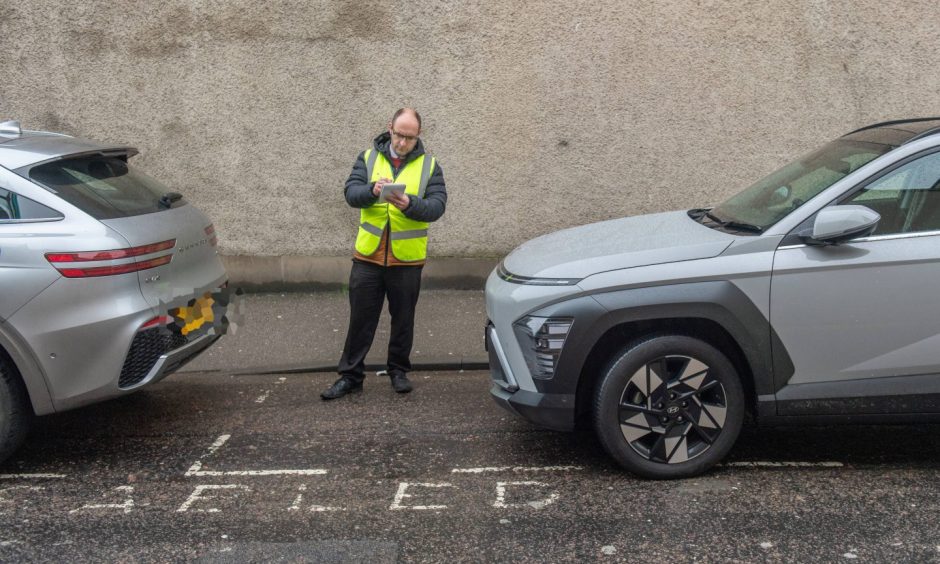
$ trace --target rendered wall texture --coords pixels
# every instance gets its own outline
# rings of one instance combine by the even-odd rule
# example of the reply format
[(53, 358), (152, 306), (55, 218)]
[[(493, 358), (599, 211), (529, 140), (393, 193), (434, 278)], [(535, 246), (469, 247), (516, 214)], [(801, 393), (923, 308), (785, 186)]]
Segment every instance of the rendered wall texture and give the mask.
[(564, 227), (627, 215), (714, 204), (816, 145), (868, 123), (896, 118), (940, 115), (940, 8), (932, 1), (894, 3), (865, 0), (539, 2), (372, 1), (101, 1), (0, 0), (0, 117), (20, 119), (25, 127), (133, 144), (142, 150), (134, 162), (182, 193), (214, 218), (223, 254), (257, 256), (349, 256), (359, 213), (345, 205), (341, 190), (354, 159), (400, 105), (415, 105), (425, 118), (424, 143), (442, 162), (450, 198), (447, 214), (431, 230), (431, 255), (457, 257), (498, 257), (529, 238)]

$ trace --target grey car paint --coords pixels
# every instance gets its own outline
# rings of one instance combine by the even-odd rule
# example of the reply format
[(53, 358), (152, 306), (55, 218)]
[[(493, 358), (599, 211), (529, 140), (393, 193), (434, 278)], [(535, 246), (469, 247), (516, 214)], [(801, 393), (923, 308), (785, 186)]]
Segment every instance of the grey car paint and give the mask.
[[(120, 145), (105, 144), (44, 132), (27, 132), (0, 135), (0, 187), (55, 210), (62, 216), (52, 221), (0, 220), (0, 275), (5, 289), (0, 295), (0, 345), (12, 359), (25, 385), (35, 414), (41, 415), (121, 395), (164, 377), (169, 372), (158, 369), (134, 387), (119, 388), (118, 379), (132, 340), (143, 323), (167, 312), (165, 305), (201, 295), (225, 283), (226, 275), (214, 248), (210, 246), (204, 228), (211, 222), (192, 205), (121, 219), (98, 221), (45, 188), (27, 180), (30, 167), (53, 160), (80, 155), (134, 155), (136, 150)], [(64, 278), (43, 255), (47, 252), (63, 253), (127, 248), (176, 238), (173, 260), (167, 265), (134, 273), (92, 278)], [(171, 368), (180, 360), (180, 351), (192, 356), (218, 337), (202, 336), (167, 357), (160, 366)]]
[[(940, 391), (940, 340), (936, 320), (940, 311), (937, 300), (925, 300), (940, 272), (940, 233), (923, 232), (898, 236), (858, 238), (843, 246), (814, 247), (789, 239), (799, 228), (812, 227), (816, 214), (859, 185), (911, 156), (940, 145), (940, 135), (932, 134), (897, 147), (842, 178), (757, 236), (734, 236), (704, 228), (682, 211), (627, 218), (557, 232), (523, 244), (506, 258), (502, 267), (511, 274), (531, 278), (574, 278), (573, 284), (559, 287), (523, 285), (502, 279), (496, 270), (487, 281), (487, 311), (507, 362), (522, 391), (574, 394), (587, 351), (599, 331), (577, 341), (579, 352), (563, 352), (558, 366), (575, 357), (566, 367), (567, 383), (548, 387), (532, 379), (511, 324), (526, 315), (547, 315), (589, 295), (611, 313), (634, 318), (688, 315), (676, 309), (677, 301), (708, 301), (696, 285), (713, 281), (731, 285), (737, 290), (738, 300), (751, 303), (743, 309), (760, 315), (745, 326), (769, 360), (752, 364), (761, 415), (816, 415), (834, 404), (826, 398), (887, 395), (897, 398), (869, 412), (879, 414), (931, 410), (931, 398), (904, 405), (904, 399), (921, 391), (929, 396)], [(865, 413), (866, 405), (848, 403), (828, 413)], [(699, 311), (694, 313), (728, 327), (729, 322), (714, 312)], [(509, 394), (493, 389), (494, 396), (512, 410)], [(653, 297), (643, 300), (631, 299), (630, 294), (638, 289)], [(584, 319), (589, 325), (602, 316)], [(572, 336), (580, 320), (575, 315)], [(538, 398), (526, 400), (537, 407)], [(812, 405), (812, 398), (825, 399)]]
[(533, 239), (523, 244), (506, 257), (504, 264), (508, 271), (525, 276), (543, 278), (582, 278), (600, 272), (655, 264), (714, 257), (727, 248), (736, 238), (688, 220), (684, 211), (622, 218), (563, 230)]

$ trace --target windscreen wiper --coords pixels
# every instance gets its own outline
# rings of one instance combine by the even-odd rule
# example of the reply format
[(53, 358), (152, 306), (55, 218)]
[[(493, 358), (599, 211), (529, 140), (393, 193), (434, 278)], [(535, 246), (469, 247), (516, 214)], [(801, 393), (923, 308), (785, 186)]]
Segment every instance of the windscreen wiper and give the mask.
[(166, 208), (171, 208), (173, 204), (183, 198), (182, 194), (175, 192), (167, 192), (160, 198), (159, 203)]
[(720, 226), (724, 228), (728, 228), (756, 233), (762, 233), (765, 228), (751, 224), (730, 220), (722, 220), (710, 212), (705, 212), (705, 216), (717, 223)]

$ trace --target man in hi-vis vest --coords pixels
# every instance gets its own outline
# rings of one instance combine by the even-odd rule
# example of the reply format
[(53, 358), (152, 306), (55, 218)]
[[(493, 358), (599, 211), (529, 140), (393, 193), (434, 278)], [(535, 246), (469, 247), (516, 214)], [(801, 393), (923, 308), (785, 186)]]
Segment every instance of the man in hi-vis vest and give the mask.
[[(345, 185), (345, 198), (349, 205), (361, 211), (349, 284), (350, 322), (338, 371), (341, 377), (320, 395), (325, 400), (334, 399), (362, 389), (365, 357), (370, 349), (386, 296), (391, 318), (391, 334), (388, 347), (387, 372), (395, 392), (408, 393), (413, 389), (406, 375), (412, 369), (409, 358), (413, 342), (415, 309), (419, 294), (421, 272), (427, 256), (429, 224), (444, 215), (447, 197), (443, 175), (439, 162), (425, 151), (420, 138), (421, 118), (415, 110), (403, 107), (394, 114), (387, 131), (375, 138), (372, 147), (360, 154)], [(405, 184), (404, 193), (388, 192), (387, 203), (378, 203), (385, 184)]]

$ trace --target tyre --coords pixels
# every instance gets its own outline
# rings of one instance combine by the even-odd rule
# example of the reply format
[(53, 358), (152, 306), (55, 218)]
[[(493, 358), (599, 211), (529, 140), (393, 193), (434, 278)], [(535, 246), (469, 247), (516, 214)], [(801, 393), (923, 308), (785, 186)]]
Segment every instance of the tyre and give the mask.
[(691, 477), (704, 472), (726, 456), (740, 433), (745, 411), (745, 400), (742, 384), (733, 365), (724, 354), (706, 342), (688, 336), (660, 335), (636, 342), (623, 349), (608, 366), (594, 398), (594, 428), (606, 451), (624, 468), (640, 476), (655, 479), (669, 479)]
[(27, 434), (33, 415), (24, 386), (11, 362), (0, 353), (0, 462), (4, 461), (21, 445)]

